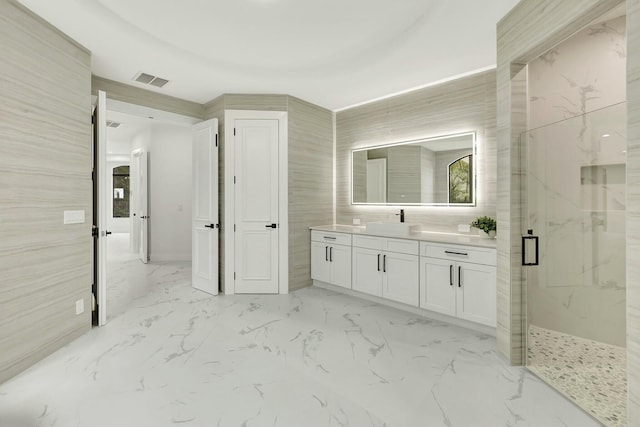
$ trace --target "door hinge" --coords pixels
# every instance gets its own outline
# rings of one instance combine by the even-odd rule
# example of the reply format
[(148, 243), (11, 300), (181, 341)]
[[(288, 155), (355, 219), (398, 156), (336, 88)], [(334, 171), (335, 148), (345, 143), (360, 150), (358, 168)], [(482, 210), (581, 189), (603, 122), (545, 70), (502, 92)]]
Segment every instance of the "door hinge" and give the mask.
[(234, 233), (236, 230), (236, 224), (234, 224)]
[(96, 172), (92, 171), (91, 176), (92, 181), (95, 181), (95, 173)]
[(236, 184), (236, 176), (234, 176), (234, 184)]
[(234, 137), (236, 134), (236, 128), (234, 128)]
[(218, 135), (216, 132), (215, 137), (215, 145), (217, 148), (218, 144)]
[(234, 271), (234, 280), (236, 280), (236, 274)]

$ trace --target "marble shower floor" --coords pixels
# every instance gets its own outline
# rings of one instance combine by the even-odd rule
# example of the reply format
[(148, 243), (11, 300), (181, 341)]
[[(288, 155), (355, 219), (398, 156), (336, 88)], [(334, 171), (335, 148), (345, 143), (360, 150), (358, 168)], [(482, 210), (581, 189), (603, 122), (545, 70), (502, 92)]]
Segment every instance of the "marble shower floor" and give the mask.
[(530, 325), (528, 341), (528, 368), (586, 410), (608, 427), (623, 427), (627, 425), (626, 408), (627, 396), (626, 365), (626, 352), (624, 348), (593, 341)]
[(191, 289), (189, 265), (183, 264), (146, 265), (149, 292), (134, 299), (126, 310), (111, 319), (107, 326), (91, 331), (0, 387), (0, 427), (72, 427), (253, 426), (349, 426), (426, 427), (512, 426), (596, 426), (600, 424), (524, 368), (509, 366), (497, 352), (495, 338), (323, 289), (310, 287), (287, 295), (259, 295), (211, 296)]

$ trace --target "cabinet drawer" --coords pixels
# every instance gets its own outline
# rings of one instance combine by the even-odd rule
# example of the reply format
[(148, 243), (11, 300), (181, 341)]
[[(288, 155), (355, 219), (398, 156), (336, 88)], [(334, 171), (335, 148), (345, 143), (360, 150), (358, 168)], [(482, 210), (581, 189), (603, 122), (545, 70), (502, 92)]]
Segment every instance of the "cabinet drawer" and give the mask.
[(351, 245), (351, 234), (342, 233), (326, 232), (316, 230), (312, 230), (311, 235), (311, 240), (318, 242), (324, 242), (330, 244), (346, 245), (349, 246)]
[(418, 241), (413, 240), (401, 239), (390, 239), (384, 239), (383, 250), (390, 252), (402, 253), (412, 255), (418, 255), (419, 251), (419, 245)]
[(382, 238), (369, 236), (355, 235), (353, 237), (353, 246), (356, 247), (371, 249), (378, 250), (383, 250), (383, 243), (384, 239)]
[(456, 245), (436, 244), (428, 242), (421, 242), (420, 247), (420, 255), (429, 257), (474, 263), (496, 266), (496, 253), (495, 249), (485, 248), (480, 248)]

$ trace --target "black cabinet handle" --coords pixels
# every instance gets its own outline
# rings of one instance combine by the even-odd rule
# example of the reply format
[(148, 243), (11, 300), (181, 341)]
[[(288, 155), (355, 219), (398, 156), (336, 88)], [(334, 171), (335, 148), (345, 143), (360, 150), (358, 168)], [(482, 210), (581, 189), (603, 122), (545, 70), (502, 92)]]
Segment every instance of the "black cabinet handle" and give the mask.
[(458, 287), (461, 287), (461, 266), (458, 266)]
[(453, 251), (445, 250), (445, 253), (451, 255), (455, 255), (468, 256), (468, 253), (462, 252)]
[(453, 265), (450, 265), (450, 286), (453, 286)]
[(380, 271), (380, 256), (382, 255), (378, 254), (377, 257), (377, 271)]
[(386, 272), (386, 255), (387, 257), (386, 253), (384, 256), (383, 254), (383, 272)]
[(332, 256), (332, 251), (333, 247), (329, 247), (329, 262), (332, 262), (333, 261)]
[(326, 236), (325, 236), (322, 238), (329, 240), (336, 240), (336, 237)]
[(325, 261), (329, 261), (328, 254), (328, 246), (325, 246)]
[(214, 227), (215, 229), (215, 224), (207, 224), (209, 225), (205, 225), (204, 227), (213, 229)]
[(272, 224), (268, 224), (264, 226), (267, 228), (271, 228), (273, 229), (277, 228), (277, 224), (273, 223)]

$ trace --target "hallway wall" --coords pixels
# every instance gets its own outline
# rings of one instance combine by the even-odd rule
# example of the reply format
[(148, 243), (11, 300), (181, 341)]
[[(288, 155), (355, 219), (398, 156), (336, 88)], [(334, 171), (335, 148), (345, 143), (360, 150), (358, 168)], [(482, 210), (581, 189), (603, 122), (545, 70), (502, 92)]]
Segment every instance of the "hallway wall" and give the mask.
[[(90, 53), (72, 40), (13, 0), (1, 0), (0, 5), (0, 50), (2, 58), (2, 73), (0, 77), (0, 207), (0, 365), (0, 383), (27, 368), (89, 330), (91, 326), (91, 244), (92, 193), (91, 172), (91, 90)], [(62, 225), (64, 210), (85, 210), (85, 224)], [(84, 300), (85, 312), (77, 316), (75, 312), (76, 300)]]

